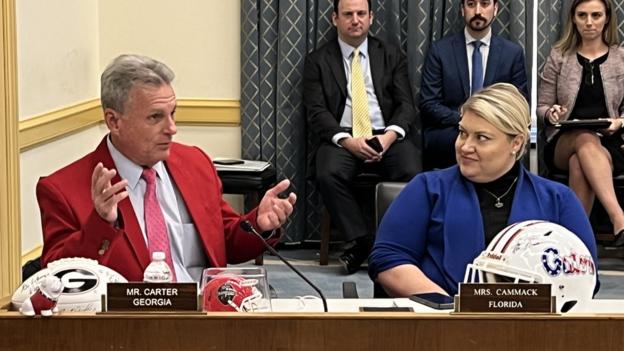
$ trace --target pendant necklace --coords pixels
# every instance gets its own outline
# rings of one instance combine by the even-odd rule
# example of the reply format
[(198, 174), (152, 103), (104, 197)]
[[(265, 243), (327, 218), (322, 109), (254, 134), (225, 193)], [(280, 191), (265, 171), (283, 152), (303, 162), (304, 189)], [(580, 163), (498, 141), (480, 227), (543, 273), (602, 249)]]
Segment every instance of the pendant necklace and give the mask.
[(497, 196), (488, 190), (484, 188), (482, 189), (485, 190), (485, 191), (496, 199), (494, 206), (495, 207), (499, 209), (503, 207), (504, 205), (502, 201), (501, 203), (501, 199), (505, 197), (511, 190), (516, 182), (518, 178), (519, 177), (515, 177), (510, 186), (502, 195), (498, 196)]
[(585, 77), (585, 83), (588, 85), (594, 85), (594, 67), (593, 62), (592, 62), (588, 60), (587, 63), (588, 68), (587, 69), (589, 74), (586, 74)]

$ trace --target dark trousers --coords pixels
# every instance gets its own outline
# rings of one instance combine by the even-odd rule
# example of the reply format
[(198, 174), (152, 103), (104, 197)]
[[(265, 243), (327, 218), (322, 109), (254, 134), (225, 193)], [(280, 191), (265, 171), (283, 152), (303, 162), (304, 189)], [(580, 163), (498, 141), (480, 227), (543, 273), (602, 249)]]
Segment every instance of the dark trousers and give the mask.
[(337, 146), (331, 143), (321, 143), (316, 155), (316, 177), (324, 203), (333, 221), (338, 227), (348, 241), (371, 235), (372, 231), (368, 228), (366, 219), (361, 205), (358, 201), (351, 186), (353, 178), (363, 172), (379, 174), (383, 181), (400, 181), (407, 182), (420, 171), (420, 162), (415, 145), (409, 139), (396, 140), (384, 154), (380, 162), (366, 163), (352, 154), (346, 149)]
[(458, 126), (448, 126), (450, 127), (438, 128), (429, 128), (424, 130), (424, 150), (423, 154), (424, 164), (424, 170), (430, 170), (436, 168), (446, 168), (456, 164), (455, 144), (458, 134)]

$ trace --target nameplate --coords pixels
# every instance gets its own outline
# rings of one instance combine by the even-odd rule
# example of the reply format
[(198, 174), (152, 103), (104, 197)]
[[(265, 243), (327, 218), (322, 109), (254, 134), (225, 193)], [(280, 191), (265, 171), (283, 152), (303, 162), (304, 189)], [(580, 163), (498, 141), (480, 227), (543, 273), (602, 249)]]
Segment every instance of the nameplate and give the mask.
[(526, 284), (504, 283), (484, 284), (476, 283), (460, 283), (459, 290), (459, 295), (456, 299), (455, 312), (484, 313), (555, 313), (555, 299), (551, 295), (551, 284)]
[(198, 311), (198, 290), (197, 283), (144, 283), (109, 283), (107, 287), (106, 306), (105, 310), (109, 312), (159, 312), (190, 311)]

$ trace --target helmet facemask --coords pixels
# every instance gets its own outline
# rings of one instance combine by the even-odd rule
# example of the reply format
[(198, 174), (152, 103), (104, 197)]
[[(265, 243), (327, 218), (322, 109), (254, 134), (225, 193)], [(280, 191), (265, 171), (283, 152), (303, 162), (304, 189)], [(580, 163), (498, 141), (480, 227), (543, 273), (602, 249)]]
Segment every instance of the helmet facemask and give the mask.
[(542, 221), (526, 221), (509, 226), (501, 231), (488, 246), (472, 263), (467, 265), (464, 282), (469, 283), (537, 283), (552, 284), (551, 293), (557, 300), (557, 311), (564, 313), (578, 302), (591, 300), (596, 282), (596, 269), (589, 250), (577, 236), (565, 228), (553, 223)]

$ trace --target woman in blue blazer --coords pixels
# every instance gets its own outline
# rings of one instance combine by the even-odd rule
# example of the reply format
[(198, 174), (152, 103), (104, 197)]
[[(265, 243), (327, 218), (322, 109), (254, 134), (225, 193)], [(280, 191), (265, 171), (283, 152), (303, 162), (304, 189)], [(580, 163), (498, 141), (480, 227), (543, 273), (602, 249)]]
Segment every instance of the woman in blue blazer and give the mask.
[(508, 224), (531, 219), (540, 219), (560, 224), (579, 236), (591, 252), (593, 259), (597, 259), (595, 241), (591, 227), (583, 209), (574, 193), (567, 187), (532, 174), (524, 168), (518, 160), (522, 157), (529, 137), (530, 118), (529, 107), (525, 99), (514, 86), (506, 83), (499, 83), (486, 88), (470, 97), (462, 107), (459, 134), (455, 146), (458, 165), (445, 169), (419, 174), (403, 190), (387, 211), (380, 226), (374, 247), (369, 258), (369, 273), (391, 296), (408, 296), (415, 293), (436, 292), (452, 295), (457, 293), (458, 285), (463, 279), (467, 264), (482, 252), (493, 237)]

